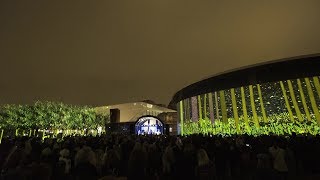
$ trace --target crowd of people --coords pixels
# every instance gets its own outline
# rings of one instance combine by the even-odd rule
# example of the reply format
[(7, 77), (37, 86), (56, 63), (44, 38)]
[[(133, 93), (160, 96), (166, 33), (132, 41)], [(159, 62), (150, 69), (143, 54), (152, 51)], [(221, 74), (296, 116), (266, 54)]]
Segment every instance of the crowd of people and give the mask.
[(48, 138), (43, 141), (37, 137), (4, 138), (0, 146), (1, 180), (14, 179), (29, 180), (49, 180), (62, 179), (73, 180), (118, 179), (191, 179), (243, 180), (304, 179), (320, 172), (320, 137), (310, 136), (292, 136), (288, 137), (266, 136), (257, 137), (245, 136), (232, 136), (228, 137), (195, 135), (182, 137), (165, 135), (157, 136), (145, 136), (113, 134), (93, 137), (89, 136), (78, 136), (66, 137), (62, 139)]

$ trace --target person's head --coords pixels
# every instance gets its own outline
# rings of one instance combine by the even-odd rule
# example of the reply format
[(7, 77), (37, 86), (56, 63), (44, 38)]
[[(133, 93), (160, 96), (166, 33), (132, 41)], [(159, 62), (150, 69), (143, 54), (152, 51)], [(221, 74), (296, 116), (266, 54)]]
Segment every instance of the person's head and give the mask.
[(96, 164), (96, 159), (95, 154), (91, 149), (90, 147), (86, 146), (84, 146), (84, 147), (80, 149), (77, 153), (75, 157), (75, 165), (77, 166), (78, 164), (85, 163), (89, 163), (95, 166)]
[(105, 167), (110, 168), (115, 168), (118, 164), (120, 160), (120, 158), (114, 149), (109, 149), (107, 153), (103, 163)]
[(266, 154), (258, 154), (257, 157), (258, 161), (257, 162), (257, 168), (262, 169), (266, 169), (271, 167), (270, 159), (268, 155)]
[(34, 164), (33, 166), (32, 164), (31, 171), (32, 171), (31, 176), (30, 178), (36, 180), (47, 180), (51, 179), (52, 171), (51, 167), (43, 164), (42, 165), (40, 164)]
[(278, 139), (274, 139), (273, 142), (273, 147), (278, 148), (280, 147), (280, 140)]
[(204, 149), (199, 149), (197, 153), (198, 166), (203, 166), (209, 164), (210, 161), (207, 153)]
[(206, 152), (204, 149), (199, 149), (197, 153), (197, 156), (198, 166), (201, 166), (209, 164), (210, 161)]
[(145, 159), (146, 153), (141, 144), (142, 143), (137, 142), (134, 147), (130, 154), (129, 160), (129, 164), (134, 164), (140, 162), (138, 163), (143, 163)]
[(42, 150), (41, 155), (41, 160), (46, 162), (49, 161), (50, 161), (52, 154), (52, 150), (48, 147), (46, 147), (46, 148)]

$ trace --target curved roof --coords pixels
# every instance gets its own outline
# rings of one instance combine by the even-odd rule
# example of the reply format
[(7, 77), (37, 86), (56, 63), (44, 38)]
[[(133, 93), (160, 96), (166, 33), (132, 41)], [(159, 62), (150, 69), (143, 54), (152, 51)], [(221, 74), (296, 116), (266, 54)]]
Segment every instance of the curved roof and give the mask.
[(120, 122), (136, 122), (137, 119), (142, 116), (148, 111), (158, 114), (171, 112), (175, 112), (177, 111), (168, 108), (153, 104), (151, 104), (144, 102), (133, 102), (131, 103), (127, 103), (112, 105), (105, 106), (95, 107), (96, 112), (100, 114), (108, 114), (110, 113), (110, 109), (119, 109), (120, 111)]
[(254, 84), (277, 81), (283, 80), (294, 79), (304, 77), (309, 77), (313, 76), (320, 75), (320, 54), (314, 54), (312, 55), (308, 55), (289, 58), (271, 61), (265, 63), (244, 67), (221, 73), (197, 82), (190, 85), (182, 89), (175, 94), (172, 99), (169, 106), (172, 108), (176, 106), (174, 105), (181, 100), (198, 95), (216, 91), (249, 85)]

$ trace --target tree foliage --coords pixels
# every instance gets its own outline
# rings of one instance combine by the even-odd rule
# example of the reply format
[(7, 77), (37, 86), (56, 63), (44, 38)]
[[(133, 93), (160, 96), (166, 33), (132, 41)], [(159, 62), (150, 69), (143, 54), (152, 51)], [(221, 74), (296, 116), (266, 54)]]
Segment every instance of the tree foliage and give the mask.
[(64, 104), (60, 102), (50, 102), (48, 101), (44, 102), (38, 101), (31, 105), (4, 105), (0, 107), (0, 128), (3, 129), (50, 129), (52, 130), (57, 129), (61, 130), (72, 129), (97, 129), (99, 126), (103, 128), (108, 117), (101, 115), (97, 114), (93, 108), (86, 106), (76, 106), (72, 105)]

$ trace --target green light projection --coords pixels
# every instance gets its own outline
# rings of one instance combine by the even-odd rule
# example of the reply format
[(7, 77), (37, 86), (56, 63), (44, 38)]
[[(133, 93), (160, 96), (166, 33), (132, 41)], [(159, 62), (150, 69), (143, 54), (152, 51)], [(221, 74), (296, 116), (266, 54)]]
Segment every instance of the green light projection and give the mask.
[(311, 121), (311, 118), (308, 108), (305, 98), (301, 83), (300, 79), (297, 79), (298, 88), (299, 88), (298, 90), (300, 94), (300, 96), (302, 100), (303, 108), (308, 121)]
[(298, 106), (297, 99), (296, 101), (295, 95), (291, 81), (292, 80), (287, 80), (288, 85), (291, 99), (294, 106), (294, 108), (296, 112), (297, 118), (298, 116), (299, 121), (303, 121), (300, 110)]
[(220, 96), (221, 108), (222, 116), (222, 120), (223, 122), (227, 122), (227, 116), (226, 103), (224, 91), (222, 90), (223, 91), (219, 91)]
[(179, 104), (180, 108), (179, 107), (180, 111), (180, 131), (182, 136), (184, 134), (183, 127), (183, 123), (184, 125), (183, 120), (184, 120), (183, 111), (183, 103), (184, 102), (180, 101), (180, 106)]
[(259, 123), (257, 114), (255, 104), (255, 100), (253, 90), (253, 86), (251, 85), (249, 85), (250, 98), (251, 106), (252, 111), (253, 119), (255, 126), (259, 127)]
[(246, 103), (244, 88), (242, 87), (241, 86), (241, 91), (242, 103), (243, 115), (246, 127), (249, 132), (250, 130), (250, 129), (248, 117)]
[(213, 102), (213, 98), (212, 93), (210, 93), (208, 94), (209, 102), (209, 109), (210, 119), (213, 124), (214, 122), (214, 117)]
[[(196, 133), (210, 134), (247, 134), (251, 135), (272, 134), (280, 135), (296, 133), (301, 134), (307, 133), (314, 134), (320, 134), (320, 115), (319, 111), (320, 99), (320, 89), (319, 76), (308, 78), (304, 78), (258, 84), (218, 91), (192, 97), (198, 99), (197, 103), (189, 103), (188, 105), (179, 103), (179, 105), (190, 107), (189, 110), (196, 107), (199, 113), (199, 116), (192, 116), (191, 119), (184, 118), (180, 119), (184, 135)], [(189, 97), (189, 101), (183, 102), (191, 102)]]
[(289, 103), (288, 98), (286, 94), (286, 91), (284, 85), (282, 81), (280, 81), (280, 84), (283, 95), (284, 101), (285, 99), (285, 104), (288, 111), (289, 115), (291, 121), (294, 121), (293, 114)]
[(313, 110), (315, 117), (318, 123), (320, 124), (320, 116), (318, 108), (314, 95), (311, 85), (310, 80), (309, 78), (305, 78), (306, 85), (309, 96), (309, 98), (311, 102), (311, 106)]
[(313, 77), (313, 81), (317, 92), (318, 94), (319, 99), (320, 97), (320, 85), (319, 78), (317, 77)]
[(238, 114), (237, 105), (235, 93), (234, 88), (231, 89), (231, 93), (232, 101), (233, 109), (235, 124), (237, 131), (238, 132), (240, 131), (239, 126), (239, 118)]
[(257, 86), (259, 97), (260, 104), (263, 117), (263, 121), (266, 122), (267, 122), (267, 119), (265, 110), (263, 102), (263, 99), (260, 86), (258, 83)]

